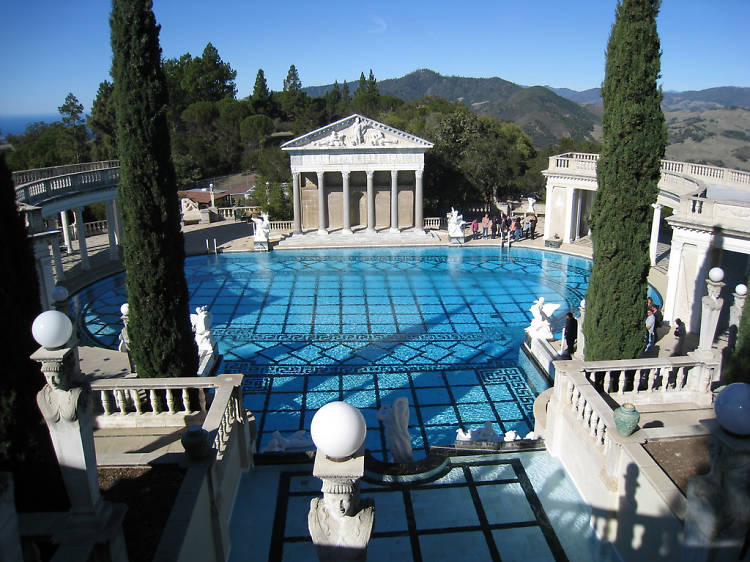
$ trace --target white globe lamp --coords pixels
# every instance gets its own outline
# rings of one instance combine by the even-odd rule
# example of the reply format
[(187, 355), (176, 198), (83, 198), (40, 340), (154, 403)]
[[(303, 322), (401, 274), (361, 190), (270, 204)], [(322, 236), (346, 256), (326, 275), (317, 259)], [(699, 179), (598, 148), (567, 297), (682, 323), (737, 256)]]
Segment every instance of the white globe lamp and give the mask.
[(38, 315), (32, 323), (32, 334), (35, 340), (42, 346), (47, 349), (58, 349), (63, 347), (71, 338), (73, 331), (73, 326), (68, 316), (61, 312), (53, 310), (49, 310)]
[(128, 315), (129, 311), (129, 305), (126, 301), (120, 308), (121, 315), (126, 316)]
[(750, 384), (746, 383), (733, 383), (724, 388), (719, 394), (715, 402), (714, 407), (718, 423), (727, 431), (733, 434), (741, 436), (746, 436), (750, 435)]
[(735, 289), (735, 293), (740, 296), (745, 296), (747, 293), (747, 286), (744, 284), (738, 284)]
[(708, 276), (711, 281), (717, 283), (723, 281), (724, 277), (724, 273), (722, 269), (718, 267), (714, 267), (709, 270)]
[(366, 434), (366, 425), (363, 415), (357, 408), (343, 401), (335, 401), (325, 405), (316, 412), (312, 420), (310, 430), (312, 439), (318, 450), (333, 460), (346, 460), (356, 453), (363, 445)]

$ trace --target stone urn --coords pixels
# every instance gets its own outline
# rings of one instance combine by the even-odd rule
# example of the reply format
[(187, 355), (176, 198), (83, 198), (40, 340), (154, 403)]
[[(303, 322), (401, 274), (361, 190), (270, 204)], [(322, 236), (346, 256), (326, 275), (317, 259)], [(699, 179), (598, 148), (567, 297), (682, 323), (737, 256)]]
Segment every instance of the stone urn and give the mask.
[(625, 437), (630, 436), (635, 430), (640, 419), (640, 414), (632, 403), (625, 403), (624, 404), (615, 410), (614, 410), (613, 415), (616, 428), (619, 434)]
[(743, 437), (750, 436), (750, 384), (746, 383), (733, 383), (723, 388), (716, 398), (714, 405), (717, 420), (723, 429), (732, 434)]
[(199, 461), (207, 457), (211, 450), (208, 432), (199, 425), (189, 425), (181, 437), (181, 442), (185, 450), (186, 455), (193, 461)]

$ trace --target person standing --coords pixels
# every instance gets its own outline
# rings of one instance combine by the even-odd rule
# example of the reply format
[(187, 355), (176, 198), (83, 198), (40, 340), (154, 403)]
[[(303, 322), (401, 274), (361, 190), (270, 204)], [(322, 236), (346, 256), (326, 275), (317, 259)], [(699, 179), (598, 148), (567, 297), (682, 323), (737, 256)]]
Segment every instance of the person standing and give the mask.
[(566, 347), (564, 355), (571, 358), (576, 349), (578, 325), (577, 319), (573, 316), (572, 312), (567, 312), (564, 331), (564, 339)]
[(486, 212), (483, 218), (481, 223), (482, 227), (482, 239), (486, 239), (488, 238), (489, 230), (489, 217), (487, 213)]
[(478, 223), (476, 219), (476, 218), (471, 222), (472, 239), (476, 239), (477, 238), (478, 228)]
[(648, 309), (645, 323), (646, 331), (646, 342), (647, 344), (644, 350), (644, 353), (648, 353), (653, 347), (655, 340), (655, 325), (656, 321), (653, 309)]
[(532, 240), (536, 239), (535, 238), (535, 231), (537, 224), (537, 220), (538, 220), (536, 215), (532, 215), (530, 219), (530, 235)]
[(677, 318), (675, 321), (675, 325), (674, 334), (676, 341), (672, 356), (680, 356), (684, 355), (684, 349), (686, 334), (686, 328), (684, 323), (681, 319)]

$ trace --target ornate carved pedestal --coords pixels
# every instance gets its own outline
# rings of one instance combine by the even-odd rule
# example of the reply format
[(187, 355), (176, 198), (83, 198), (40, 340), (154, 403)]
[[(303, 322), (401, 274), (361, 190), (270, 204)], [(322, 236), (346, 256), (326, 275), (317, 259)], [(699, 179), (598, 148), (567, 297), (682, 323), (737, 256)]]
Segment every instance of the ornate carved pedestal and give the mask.
[(312, 499), (308, 519), (308, 527), (320, 561), (366, 561), (366, 550), (374, 523), (375, 509), (373, 501), (369, 499), (360, 500), (359, 479), (364, 475), (364, 456), (361, 449), (351, 459), (338, 462), (329, 459), (319, 451), (316, 454), (313, 475), (323, 481), (323, 498)]

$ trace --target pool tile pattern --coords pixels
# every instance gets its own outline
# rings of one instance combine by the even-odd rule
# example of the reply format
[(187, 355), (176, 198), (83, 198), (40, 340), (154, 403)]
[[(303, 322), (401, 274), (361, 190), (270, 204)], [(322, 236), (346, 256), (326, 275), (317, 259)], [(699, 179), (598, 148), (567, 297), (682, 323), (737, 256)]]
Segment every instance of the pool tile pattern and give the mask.
[[(551, 321), (558, 334), (566, 311), (577, 309), (588, 284), (590, 262), (579, 258), (519, 248), (510, 249), (486, 248), (415, 248), (321, 251), (290, 251), (256, 254), (189, 257), (185, 263), (191, 310), (207, 304), (213, 316), (213, 330), (224, 358), (218, 372), (243, 372), (245, 406), (254, 412), (259, 424), (259, 450), (263, 450), (275, 430), (286, 434), (308, 428), (314, 411), (331, 400), (345, 400), (362, 409), (368, 424), (367, 446), (378, 457), (388, 460), (383, 428), (376, 418), (377, 409), (404, 395), (411, 405), (410, 431), (416, 459), (424, 455), (432, 444), (453, 443), (457, 427), (470, 428), (490, 422), (499, 433), (513, 429), (524, 435), (533, 427), (532, 408), (534, 397), (546, 387), (544, 381), (523, 365), (518, 354), (524, 331), (530, 320), (529, 308), (539, 296), (562, 305)], [(126, 299), (122, 275), (102, 281), (74, 297), (73, 306), (83, 338), (96, 345), (116, 347), (121, 325), (119, 307)]]
[[(493, 456), (483, 460), (463, 460), (454, 458), (441, 474), (407, 485), (387, 485), (364, 478), (362, 485), (362, 497), (374, 499), (376, 509), (375, 524), (368, 547), (368, 559), (377, 560), (528, 560), (568, 560), (564, 550), (519, 458)], [(306, 515), (312, 498), (320, 496), (318, 480), (310, 477), (310, 468), (296, 470), (284, 470), (279, 474), (274, 521), (268, 555), (269, 562), (317, 559), (308, 531)]]

